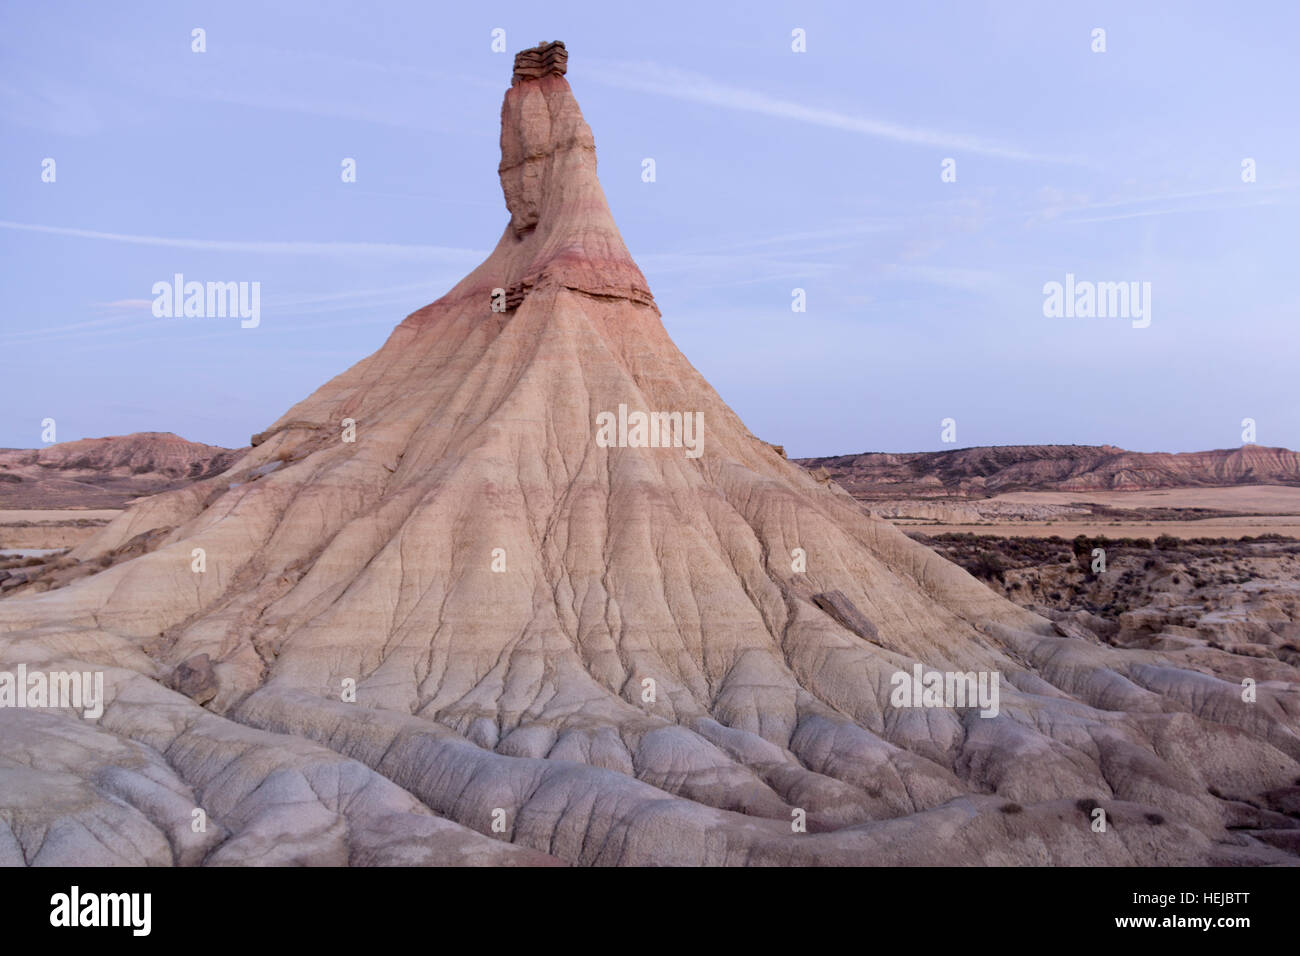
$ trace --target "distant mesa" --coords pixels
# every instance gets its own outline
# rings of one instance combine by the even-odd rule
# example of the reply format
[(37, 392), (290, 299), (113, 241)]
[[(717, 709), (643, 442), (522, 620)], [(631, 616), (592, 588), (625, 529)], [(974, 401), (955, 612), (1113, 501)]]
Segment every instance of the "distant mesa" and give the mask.
[(916, 453), (871, 453), (803, 459), (799, 462), (811, 470), (825, 469), (832, 478), (856, 496), (865, 499), (908, 496), (956, 495), (980, 498), (1013, 491), (1136, 491), (1175, 488), (1269, 485), (1300, 486), (1300, 451), (1249, 444), (1238, 448), (1187, 453), (1131, 452), (1113, 446), (1049, 445), (1016, 446), (991, 446)]
[(122, 436), (77, 440), (31, 449), (0, 449), (0, 509), (117, 508), (138, 497), (162, 493), (223, 472), (237, 460), (243, 452), (189, 441), (171, 433), (148, 432)]

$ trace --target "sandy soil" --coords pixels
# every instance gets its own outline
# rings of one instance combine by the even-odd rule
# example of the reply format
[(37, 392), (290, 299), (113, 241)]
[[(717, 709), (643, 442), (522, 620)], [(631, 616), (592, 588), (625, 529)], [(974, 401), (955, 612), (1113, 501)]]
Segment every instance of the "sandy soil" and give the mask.
[[(1163, 534), (1181, 538), (1237, 538), (1271, 533), (1300, 538), (1300, 488), (1277, 486), (1238, 486), (1222, 488), (1197, 488), (1128, 492), (1014, 492), (976, 501), (965, 499), (933, 499), (928, 508), (914, 507), (915, 517), (886, 516), (899, 527), (924, 530), (925, 534), (966, 533), (1028, 537), (1073, 537), (1078, 534), (1153, 538)], [(897, 503), (866, 503), (867, 508), (898, 508)], [(1111, 514), (1094, 514), (1089, 506), (1110, 510)]]
[(1155, 508), (1211, 508), (1226, 511), (1300, 515), (1300, 488), (1268, 485), (1244, 485), (1221, 488), (1195, 488), (1126, 492), (1013, 492), (995, 496), (987, 500), (1026, 504), (1070, 504), (1080, 502), (1099, 504), (1122, 509)]
[(84, 519), (88, 520), (109, 521), (123, 512), (118, 509), (0, 509), (0, 525), (4, 525), (27, 521), (56, 521), (63, 522)]
[(1163, 534), (1179, 538), (1238, 538), (1272, 533), (1300, 539), (1300, 516), (1248, 516), (1236, 518), (1222, 518), (1186, 521), (1116, 522), (1089, 520), (1078, 521), (1030, 522), (1015, 521), (959, 524), (937, 524), (914, 520), (893, 519), (894, 525), (909, 530), (920, 530), (929, 535), (953, 533), (1026, 537), (1045, 537), (1058, 536), (1069, 539), (1079, 534), (1117, 538), (1155, 538)]
[(114, 509), (11, 509), (0, 511), (0, 549), (60, 549), (74, 547), (89, 538), (121, 512)]

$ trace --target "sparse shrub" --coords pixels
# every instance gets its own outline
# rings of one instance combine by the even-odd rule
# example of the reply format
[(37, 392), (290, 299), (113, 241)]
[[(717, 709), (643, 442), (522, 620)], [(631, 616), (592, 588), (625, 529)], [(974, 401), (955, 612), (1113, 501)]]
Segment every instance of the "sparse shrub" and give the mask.
[(1004, 583), (1006, 564), (997, 552), (983, 551), (971, 558), (966, 569), (974, 576), (983, 580), (996, 580)]
[(1017, 803), (1009, 802), (999, 807), (1001, 813), (1008, 814), (1018, 814), (1024, 811), (1023, 806)]
[(1161, 814), (1152, 812), (1154, 813), (1145, 813), (1145, 819), (1152, 825), (1158, 826), (1165, 823), (1165, 819)]

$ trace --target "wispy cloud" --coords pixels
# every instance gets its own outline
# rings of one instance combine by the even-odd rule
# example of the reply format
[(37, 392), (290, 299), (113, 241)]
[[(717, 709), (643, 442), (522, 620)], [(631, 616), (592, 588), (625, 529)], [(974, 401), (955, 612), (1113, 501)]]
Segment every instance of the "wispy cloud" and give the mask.
[[(1047, 205), (1035, 211), (1030, 217), (1029, 224), (1054, 220), (1064, 223), (1093, 223), (1178, 214), (1225, 211), (1259, 206), (1276, 205), (1282, 202), (1283, 194), (1295, 191), (1295, 185), (1284, 183), (1268, 185), (1246, 185), (1189, 191), (1158, 193), (1091, 202), (1086, 195), (1067, 196), (1063, 191), (1050, 187), (1040, 190), (1040, 196), (1047, 200)], [(1206, 199), (1223, 200), (1209, 203), (1188, 203)], [(1102, 210), (1114, 210), (1091, 215), (1085, 215)]]
[(29, 73), (22, 80), (15, 76), (13, 81), (0, 76), (0, 117), (9, 122), (62, 135), (88, 135), (100, 132), (104, 127), (103, 117), (87, 92), (57, 84), (45, 77), (36, 77)]
[(895, 281), (916, 282), (969, 292), (994, 293), (1005, 289), (1006, 281), (996, 273), (985, 269), (907, 264), (887, 264), (882, 271), (882, 277), (887, 280)]
[(755, 113), (861, 134), (895, 142), (984, 155), (1010, 160), (1031, 162), (1080, 163), (1077, 158), (1042, 154), (970, 135), (929, 129), (845, 113), (774, 96), (758, 91), (720, 83), (705, 75), (649, 62), (594, 61), (584, 65), (584, 75), (615, 87), (708, 104), (726, 109)]
[(433, 301), (457, 280), (453, 277), (442, 277), (378, 288), (319, 294), (298, 294), (279, 296), (267, 296), (264, 308), (295, 315), (371, 307), (392, 301), (409, 301), (416, 292), (421, 294), (413, 296), (423, 301)]
[[(801, 279), (832, 274), (840, 265), (824, 258), (829, 254), (859, 247), (862, 239), (895, 228), (892, 223), (877, 219), (866, 222), (835, 225), (825, 229), (796, 231), (738, 239), (732, 236), (704, 242), (698, 239), (679, 251), (641, 254), (636, 259), (648, 276), (657, 280), (669, 276), (681, 276), (695, 291), (753, 284), (794, 278)], [(658, 291), (665, 293), (673, 291), (673, 287), (665, 286)]]
[(119, 312), (124, 311), (129, 312), (138, 311), (142, 309), (151, 309), (153, 300), (147, 299), (122, 299), (109, 302), (96, 304), (101, 308), (113, 312)]
[(809, 243), (830, 239), (853, 239), (895, 230), (898, 226), (898, 221), (875, 218), (874, 219), (833, 226), (824, 229), (787, 232), (767, 236), (749, 237), (737, 240), (724, 237), (710, 240), (702, 247), (698, 240), (693, 247), (688, 243), (684, 253), (699, 252), (706, 254), (777, 246), (793, 247), (790, 251), (801, 254), (808, 254)]
[[(389, 306), (403, 306), (408, 310), (417, 304), (435, 299), (441, 289), (448, 287), (455, 280), (442, 278), (381, 288), (322, 294), (268, 296), (263, 307), (264, 321), (257, 335), (316, 333), (328, 329), (396, 325), (407, 312)], [(142, 345), (177, 341), (176, 332), (183, 329), (186, 343), (204, 339), (224, 339), (232, 332), (231, 328), (218, 329), (206, 334), (196, 334), (186, 326), (190, 320), (158, 319), (152, 315), (153, 299), (123, 299), (91, 306), (110, 314), (101, 318), (54, 326), (24, 328), (0, 332), (0, 344), (15, 346), (37, 343), (73, 342), (79, 346), (74, 352), (106, 348), (135, 348)], [(357, 311), (358, 315), (346, 319), (322, 322), (316, 318), (307, 322), (292, 321), (305, 315)], [(168, 329), (167, 337), (140, 338), (140, 334)]]
[(424, 88), (445, 88), (448, 84), (457, 83), (476, 86), (498, 94), (509, 81), (509, 75), (503, 67), (500, 75), (492, 77), (468, 73), (429, 70), (425, 65), (410, 65), (394, 60), (372, 60), (317, 50), (262, 46), (253, 43), (245, 48), (255, 62), (270, 59), (281, 63), (294, 62), (294, 71), (314, 75), (323, 71), (336, 74), (353, 71), (355, 75), (344, 77), (349, 80), (359, 79), (365, 74), (372, 74), (388, 80), (396, 78), (409, 83), (418, 83)]
[(1222, 203), (1210, 205), (1168, 207), (1168, 208), (1143, 209), (1096, 216), (1064, 218), (1060, 221), (1069, 224), (1094, 223), (1179, 214), (1192, 214), (1227, 211), (1264, 206), (1275, 206), (1280, 204), (1280, 198), (1267, 198), (1243, 203)]
[(792, 257), (777, 257), (746, 255), (726, 255), (687, 252), (683, 253), (652, 253), (638, 257), (638, 263), (646, 272), (660, 275), (680, 273), (714, 275), (731, 272), (746, 276), (758, 275), (769, 279), (789, 271), (797, 275), (827, 274), (835, 268), (835, 263), (810, 261)]
[[(56, 339), (83, 336), (105, 331), (117, 331), (135, 324), (138, 321), (129, 315), (119, 311), (116, 315), (53, 327), (42, 328), (33, 326), (0, 332), (0, 342), (15, 344), (33, 340)], [(149, 302), (144, 307), (148, 308)]]
[(0, 228), (80, 238), (136, 244), (221, 252), (318, 256), (338, 256), (371, 255), (405, 259), (434, 260), (455, 264), (476, 263), (489, 253), (483, 250), (414, 244), (355, 242), (332, 242), (199, 239), (115, 233), (0, 220)]

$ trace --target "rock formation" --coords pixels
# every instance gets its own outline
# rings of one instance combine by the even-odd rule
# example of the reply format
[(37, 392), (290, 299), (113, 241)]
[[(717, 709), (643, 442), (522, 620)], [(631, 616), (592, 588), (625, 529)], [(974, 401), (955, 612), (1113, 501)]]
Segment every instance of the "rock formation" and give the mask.
[[(834, 483), (821, 483), (750, 432), (670, 341), (644, 278), (625, 248), (597, 180), (593, 139), (564, 76), (558, 44), (522, 54), (502, 109), (500, 177), (510, 218), (491, 257), (440, 299), (404, 319), (384, 346), (286, 412), (226, 473), (135, 504), (71, 556), (107, 566), (62, 588), (0, 600), (0, 668), (104, 671), (106, 705), (95, 720), (71, 711), (0, 708), (0, 862), (55, 863), (928, 864), (1285, 862), (1295, 857), (1230, 829), (1232, 803), (1290, 786), (1300, 772), (1300, 704), (1295, 671), (1276, 661), (1240, 662), (1222, 676), (1156, 651), (1117, 649), (1069, 637), (864, 511)], [(971, 706), (894, 707), (893, 676), (914, 669), (1000, 675), (996, 717)], [(145, 552), (119, 561), (119, 548), (155, 533)], [(1257, 702), (1241, 701), (1241, 677), (1257, 681)], [(206, 811), (207, 832), (191, 832), (192, 809)], [(1093, 830), (1093, 806), (1106, 810), (1107, 831)]]

